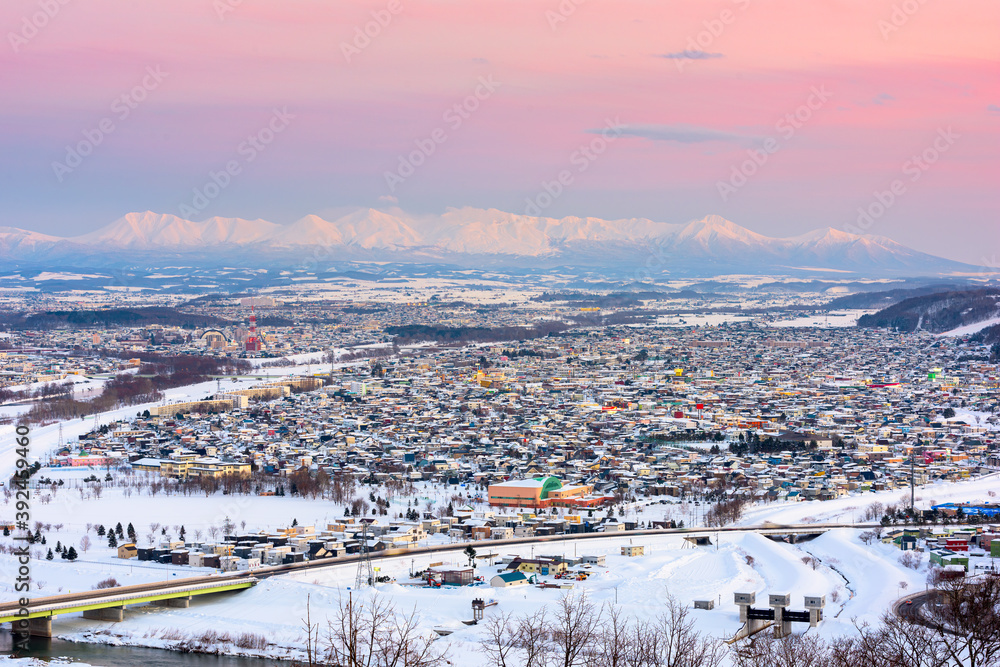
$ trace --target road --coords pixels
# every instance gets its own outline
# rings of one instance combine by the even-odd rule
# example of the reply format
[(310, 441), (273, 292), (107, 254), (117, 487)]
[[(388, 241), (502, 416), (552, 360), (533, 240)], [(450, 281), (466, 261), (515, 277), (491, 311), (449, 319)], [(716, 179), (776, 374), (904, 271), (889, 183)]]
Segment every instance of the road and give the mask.
[[(769, 524), (761, 526), (725, 527), (706, 529), (661, 529), (516, 538), (497, 540), (488, 540), (419, 547), (408, 549), (393, 549), (370, 553), (372, 561), (422, 554), (438, 553), (463, 550), (470, 545), (478, 549), (490, 549), (518, 545), (557, 544), (571, 540), (606, 539), (633, 539), (637, 537), (669, 535), (693, 536), (726, 533), (795, 534), (823, 532), (835, 528), (870, 528), (878, 524), (806, 524), (783, 526)], [(258, 579), (309, 569), (336, 566), (357, 562), (360, 555), (352, 554), (338, 557), (284, 565), (258, 567), (251, 572), (245, 571), (178, 579), (114, 588), (114, 595), (155, 594), (181, 586), (211, 584), (219, 585), (230, 579), (252, 577)], [(31, 607), (42, 605), (59, 605), (72, 602), (78, 603), (105, 599), (109, 594), (109, 590), (105, 589), (31, 599)], [(0, 603), (0, 617), (6, 612), (17, 611), (18, 601)]]
[[(229, 575), (223, 576), (211, 575), (103, 589), (35, 598), (31, 598), (27, 609), (33, 614), (37, 612), (54, 612), (61, 608), (109, 602), (117, 602), (125, 604), (130, 600), (140, 601), (151, 596), (183, 593), (198, 594), (199, 590), (216, 588), (232, 584), (255, 582), (254, 578), (247, 576), (245, 572), (237, 575)], [(16, 613), (21, 606), (17, 600), (0, 604), (0, 618), (6, 618)]]
[[(725, 533), (754, 533), (766, 535), (804, 534), (817, 533), (839, 528), (865, 529), (877, 527), (881, 524), (869, 523), (859, 524), (845, 523), (776, 525), (770, 523), (756, 526), (705, 528), (661, 529), (575, 534), (476, 541), (402, 549), (391, 549), (369, 554), (373, 561), (431, 553), (459, 552), (470, 546), (479, 549), (494, 549), (507, 546), (556, 544), (574, 540), (607, 539), (633, 539), (638, 537), (671, 535), (686, 536), (708, 536)], [(110, 595), (138, 597), (168, 592), (180, 586), (198, 587), (208, 585), (217, 586), (247, 578), (260, 579), (304, 570), (355, 563), (360, 559), (358, 553), (339, 557), (275, 566), (265, 566), (246, 571), (207, 575), (120, 587), (111, 590), (105, 589), (31, 599), (30, 607), (65, 605), (69, 603), (83, 603), (104, 600)], [(902, 617), (924, 622), (919, 610), (932, 601), (935, 591), (913, 594), (897, 602), (893, 610)], [(0, 602), (0, 617), (19, 608), (18, 601)]]
[(936, 596), (937, 591), (933, 590), (913, 594), (897, 602), (894, 606), (893, 611), (900, 617), (907, 620), (925, 625), (928, 624), (921, 611), (924, 607), (931, 604)]

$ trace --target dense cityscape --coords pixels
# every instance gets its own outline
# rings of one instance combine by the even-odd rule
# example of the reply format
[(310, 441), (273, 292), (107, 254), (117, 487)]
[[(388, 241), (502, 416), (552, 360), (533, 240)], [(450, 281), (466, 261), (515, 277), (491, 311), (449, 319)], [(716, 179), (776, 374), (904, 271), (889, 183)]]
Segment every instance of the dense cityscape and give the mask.
[(1000, 4), (993, 0), (832, 2), (503, 0), (173, 1), (11, 0), (0, 4), (0, 54), (0, 667), (1000, 667), (1000, 272), (997, 63)]

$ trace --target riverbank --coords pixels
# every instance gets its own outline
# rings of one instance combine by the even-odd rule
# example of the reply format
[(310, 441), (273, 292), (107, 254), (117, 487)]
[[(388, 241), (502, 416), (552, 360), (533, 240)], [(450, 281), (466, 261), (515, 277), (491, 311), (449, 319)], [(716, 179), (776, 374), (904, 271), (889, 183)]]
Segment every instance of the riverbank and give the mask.
[[(49, 640), (33, 637), (28, 649), (16, 658), (8, 654), (0, 663), (4, 667), (52, 667), (71, 664), (75, 667), (132, 667), (137, 664), (146, 667), (271, 667), (280, 662), (286, 667), (292, 667), (296, 663), (271, 656), (254, 656), (231, 652), (219, 653), (186, 650), (179, 642), (172, 646), (143, 646), (103, 631), (93, 633), (89, 641), (70, 641), (60, 636)], [(0, 649), (9, 652), (11, 648), (11, 634), (4, 629), (0, 634)]]

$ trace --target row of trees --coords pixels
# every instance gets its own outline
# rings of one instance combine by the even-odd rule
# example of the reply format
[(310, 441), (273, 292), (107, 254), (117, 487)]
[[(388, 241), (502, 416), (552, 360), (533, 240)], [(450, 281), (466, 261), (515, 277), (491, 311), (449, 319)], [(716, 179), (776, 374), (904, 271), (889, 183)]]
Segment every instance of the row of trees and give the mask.
[[(100, 395), (88, 401), (75, 400), (69, 391), (57, 391), (41, 398), (30, 410), (20, 417), (21, 423), (38, 423), (70, 419), (115, 409), (122, 406), (156, 402), (163, 398), (162, 390), (208, 381), (214, 376), (250, 371), (251, 367), (248, 361), (189, 355), (164, 355), (149, 353), (136, 353), (141, 363), (136, 374), (118, 374), (106, 383)], [(122, 353), (106, 352), (107, 356), (122, 356)]]
[[(909, 619), (888, 613), (878, 625), (857, 624), (852, 634), (826, 641), (814, 633), (795, 634), (778, 640), (769, 629), (731, 645), (697, 630), (689, 608), (667, 594), (661, 613), (647, 620), (628, 615), (617, 605), (598, 606), (582, 593), (567, 594), (554, 604), (531, 613), (497, 612), (485, 619), (481, 636), (481, 651), (490, 667), (718, 667), (724, 664), (740, 667), (990, 667), (1000, 666), (1000, 578), (942, 582), (935, 603), (927, 606), (926, 616)], [(451, 664), (446, 645), (419, 629), (417, 613), (398, 613), (386, 599), (376, 595), (368, 599), (341, 598), (324, 624), (313, 622), (308, 601), (303, 621), (308, 667), (438, 667)]]
[(721, 664), (725, 653), (720, 642), (697, 631), (688, 608), (672, 597), (667, 597), (664, 611), (652, 620), (640, 620), (626, 615), (620, 607), (613, 605), (599, 607), (590, 601), (585, 594), (570, 594), (562, 597), (549, 613), (545, 607), (531, 614), (500, 613), (487, 619), (482, 647), (490, 665), (498, 667), (715, 667)]
[(59, 383), (54, 382), (50, 383), (46, 383), (32, 390), (28, 389), (20, 390), (13, 390), (7, 387), (0, 387), (0, 404), (15, 401), (26, 400), (34, 398), (50, 398), (54, 396), (63, 396), (72, 394), (74, 387), (73, 382), (65, 382)]
[(718, 501), (704, 514), (704, 524), (711, 527), (722, 526), (736, 522), (741, 518), (746, 507), (750, 504), (750, 500), (742, 496), (735, 496), (729, 499), (723, 499)]
[(857, 624), (855, 633), (826, 642), (814, 634), (796, 634), (777, 640), (769, 630), (730, 645), (698, 632), (686, 606), (667, 595), (663, 612), (651, 621), (627, 617), (618, 606), (598, 607), (581, 594), (563, 596), (551, 614), (542, 609), (532, 614), (501, 613), (486, 620), (483, 650), (493, 667), (714, 667), (726, 663), (739, 667), (995, 667), (1000, 664), (1000, 578), (991, 577), (972, 580), (940, 581), (932, 603), (923, 607), (925, 614), (906, 618), (888, 613), (878, 625)]

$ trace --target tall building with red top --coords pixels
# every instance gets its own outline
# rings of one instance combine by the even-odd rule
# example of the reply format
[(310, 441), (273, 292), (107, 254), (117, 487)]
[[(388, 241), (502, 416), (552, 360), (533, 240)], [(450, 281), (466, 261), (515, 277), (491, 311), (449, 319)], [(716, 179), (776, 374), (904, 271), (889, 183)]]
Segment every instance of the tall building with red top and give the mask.
[(248, 336), (245, 343), (245, 350), (249, 352), (257, 352), (261, 350), (261, 344), (257, 334), (256, 325), (256, 317), (253, 305), (251, 305), (251, 314), (249, 320), (249, 329)]

